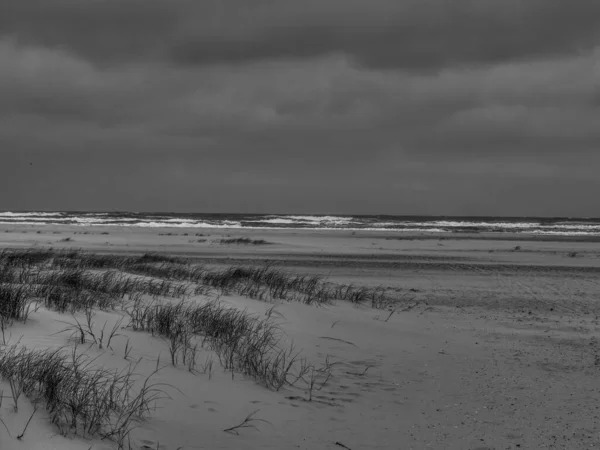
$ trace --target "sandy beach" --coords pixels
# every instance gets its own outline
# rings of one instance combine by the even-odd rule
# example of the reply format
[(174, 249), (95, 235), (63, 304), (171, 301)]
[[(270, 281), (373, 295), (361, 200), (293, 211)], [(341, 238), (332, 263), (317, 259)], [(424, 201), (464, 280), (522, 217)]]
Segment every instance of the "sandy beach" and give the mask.
[(600, 0), (308, 0), (17, 0), (0, 9), (0, 450), (600, 450), (600, 25)]
[[(385, 293), (386, 304), (337, 300), (315, 305), (281, 298), (250, 298), (233, 289), (193, 289), (187, 296), (141, 296), (147, 301), (201, 305), (218, 298), (219, 304), (277, 324), (281, 332), (280, 346), (290, 346), (311, 367), (314, 384), (289, 383), (276, 390), (239, 371), (225, 369), (213, 346), (195, 347), (196, 370), (170, 360), (168, 339), (130, 326), (126, 304), (92, 311), (95, 333), (120, 325), (110, 346), (97, 344), (89, 337), (76, 349), (104, 368), (122, 370), (131, 367), (142, 377), (151, 375), (168, 397), (160, 398), (151, 413), (132, 428), (122, 448), (176, 450), (199, 449), (458, 449), (580, 449), (600, 447), (600, 242), (582, 238), (480, 234), (440, 234), (346, 231), (266, 230), (49, 226), (7, 226), (0, 227), (0, 249), (80, 249), (90, 254), (138, 257), (147, 253), (184, 258), (188, 265), (200, 265), (215, 273), (233, 266), (268, 266), (296, 275), (319, 275), (325, 286), (351, 285)], [(119, 447), (115, 439), (58, 430), (41, 403), (35, 407), (25, 394), (19, 398), (17, 408), (8, 379), (0, 382), (3, 397), (0, 409), (0, 449), (110, 449)], [(64, 314), (39, 303), (25, 322), (16, 320), (5, 329), (4, 351), (12, 345), (36, 349), (75, 348), (74, 342), (65, 328), (85, 319), (82, 311)], [(248, 426), (224, 432), (249, 418)]]

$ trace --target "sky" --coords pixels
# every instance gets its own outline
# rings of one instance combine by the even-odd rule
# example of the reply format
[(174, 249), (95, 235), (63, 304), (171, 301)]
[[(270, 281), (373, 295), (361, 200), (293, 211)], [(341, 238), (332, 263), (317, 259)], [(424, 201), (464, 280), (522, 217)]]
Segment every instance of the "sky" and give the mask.
[(194, 212), (578, 216), (600, 216), (600, 1), (582, 0), (16, 0), (0, 14), (0, 210), (114, 210)]

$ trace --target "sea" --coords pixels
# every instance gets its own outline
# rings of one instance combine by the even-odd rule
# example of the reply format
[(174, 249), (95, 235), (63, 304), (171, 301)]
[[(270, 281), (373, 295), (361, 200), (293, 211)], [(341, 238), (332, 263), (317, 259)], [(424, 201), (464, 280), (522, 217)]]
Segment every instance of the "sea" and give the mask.
[(367, 215), (328, 215), (254, 214), (167, 213), (115, 212), (24, 212), (6, 211), (0, 213), (0, 225), (28, 225), (63, 224), (82, 226), (109, 226), (157, 228), (242, 229), (300, 229), (323, 230), (366, 230), (394, 232), (400, 234), (404, 232), (450, 233), (474, 233), (483, 232), (575, 236), (600, 236), (600, 218), (543, 218), (521, 217), (467, 217), (421, 216)]

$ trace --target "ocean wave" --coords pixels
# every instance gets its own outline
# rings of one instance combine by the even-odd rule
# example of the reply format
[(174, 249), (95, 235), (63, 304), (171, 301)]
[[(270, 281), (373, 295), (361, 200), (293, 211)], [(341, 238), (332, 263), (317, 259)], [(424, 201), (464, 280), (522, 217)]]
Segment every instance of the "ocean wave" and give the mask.
[(0, 225), (21, 225), (42, 226), (46, 224), (84, 226), (105, 226), (155, 228), (238, 229), (259, 229), (272, 230), (283, 229), (369, 231), (440, 233), (498, 233), (507, 232), (523, 234), (578, 236), (600, 236), (600, 219), (565, 219), (555, 220), (551, 219), (453, 218), (416, 218), (384, 216), (285, 215), (281, 214), (260, 215), (220, 214), (116, 213), (93, 212), (79, 213), (55, 212), (0, 212)]
[(55, 217), (62, 216), (64, 213), (56, 212), (16, 212), (18, 213), (12, 212), (0, 212), (0, 217), (17, 217), (15, 218), (22, 217)]
[(505, 228), (509, 229), (516, 228), (531, 228), (539, 226), (539, 224), (527, 222), (482, 222), (460, 221), (435, 221), (433, 222), (406, 222), (416, 226), (435, 226), (449, 228), (463, 228), (467, 227), (490, 228)]
[(319, 225), (323, 226), (332, 225), (336, 225), (340, 226), (347, 225), (356, 221), (356, 219), (352, 217), (334, 216), (322, 216), (300, 215), (288, 215), (284, 216), (272, 216), (269, 218), (263, 218), (255, 220), (256, 222), (260, 222), (276, 224), (290, 224), (299, 223)]

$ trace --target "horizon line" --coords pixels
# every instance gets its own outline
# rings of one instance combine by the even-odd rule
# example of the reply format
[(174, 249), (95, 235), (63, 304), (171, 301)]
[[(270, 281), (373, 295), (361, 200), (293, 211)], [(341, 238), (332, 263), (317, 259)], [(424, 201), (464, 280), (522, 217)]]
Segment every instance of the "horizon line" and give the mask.
[(469, 215), (441, 214), (391, 214), (387, 213), (379, 214), (333, 213), (311, 213), (303, 212), (283, 213), (279, 212), (260, 213), (254, 212), (250, 213), (230, 212), (202, 212), (198, 211), (192, 212), (170, 211), (140, 211), (118, 210), (49, 210), (45, 209), (7, 210), (1, 209), (0, 213), (59, 213), (66, 214), (83, 213), (88, 214), (92, 213), (113, 214), (158, 214), (173, 215), (177, 214), (190, 215), (196, 214), (201, 215), (258, 216), (324, 216), (341, 217), (345, 216), (358, 217), (392, 217), (415, 218), (419, 217), (446, 218), (493, 218), (516, 219), (562, 219), (575, 220), (579, 219), (592, 220), (600, 220), (600, 216), (596, 217), (590, 216), (580, 216), (538, 215), (531, 216), (523, 215)]

